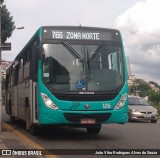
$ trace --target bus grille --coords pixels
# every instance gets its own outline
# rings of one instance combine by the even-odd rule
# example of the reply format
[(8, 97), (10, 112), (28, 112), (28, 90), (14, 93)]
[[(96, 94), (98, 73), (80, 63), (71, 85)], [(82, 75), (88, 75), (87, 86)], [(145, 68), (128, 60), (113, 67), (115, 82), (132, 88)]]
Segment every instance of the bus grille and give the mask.
[(110, 118), (111, 114), (111, 113), (96, 114), (80, 114), (68, 113), (64, 113), (64, 116), (68, 121), (76, 123), (79, 123), (81, 119), (87, 118), (85, 119), (89, 118), (87, 119), (95, 119), (96, 121), (96, 123), (101, 123), (106, 121)]
[(108, 95), (102, 94), (91, 94), (87, 95), (73, 94), (62, 94), (54, 93), (55, 97), (60, 100), (73, 101), (104, 101), (111, 100), (115, 99), (115, 98), (117, 95), (117, 93), (113, 94), (106, 94)]

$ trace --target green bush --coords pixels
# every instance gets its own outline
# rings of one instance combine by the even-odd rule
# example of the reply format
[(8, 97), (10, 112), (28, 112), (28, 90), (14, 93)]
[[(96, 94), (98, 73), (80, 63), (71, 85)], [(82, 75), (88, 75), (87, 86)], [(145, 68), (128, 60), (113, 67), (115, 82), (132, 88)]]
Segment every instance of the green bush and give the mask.
[(159, 104), (157, 103), (153, 103), (152, 101), (151, 105), (157, 109), (158, 113), (159, 117), (160, 115), (160, 102)]

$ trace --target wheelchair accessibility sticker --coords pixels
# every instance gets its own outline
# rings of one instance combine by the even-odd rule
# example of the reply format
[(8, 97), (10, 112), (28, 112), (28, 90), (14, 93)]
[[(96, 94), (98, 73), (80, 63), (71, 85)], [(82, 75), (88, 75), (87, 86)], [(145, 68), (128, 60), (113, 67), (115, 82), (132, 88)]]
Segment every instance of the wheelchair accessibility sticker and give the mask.
[(86, 85), (84, 80), (80, 80), (76, 82), (76, 88), (81, 90), (85, 90), (86, 86)]

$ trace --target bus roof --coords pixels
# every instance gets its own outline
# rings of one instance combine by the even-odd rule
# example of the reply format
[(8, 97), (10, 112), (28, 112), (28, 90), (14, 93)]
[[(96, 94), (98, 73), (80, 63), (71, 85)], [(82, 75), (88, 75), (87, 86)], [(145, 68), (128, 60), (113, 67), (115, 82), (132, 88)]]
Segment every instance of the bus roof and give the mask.
[(64, 28), (68, 29), (66, 28), (71, 29), (80, 29), (93, 30), (97, 30), (95, 29), (100, 30), (108, 30), (113, 31), (111, 30), (118, 31), (117, 29), (108, 28), (98, 27), (82, 26), (41, 26), (38, 30), (42, 28), (44, 29), (47, 28), (55, 28), (64, 29)]

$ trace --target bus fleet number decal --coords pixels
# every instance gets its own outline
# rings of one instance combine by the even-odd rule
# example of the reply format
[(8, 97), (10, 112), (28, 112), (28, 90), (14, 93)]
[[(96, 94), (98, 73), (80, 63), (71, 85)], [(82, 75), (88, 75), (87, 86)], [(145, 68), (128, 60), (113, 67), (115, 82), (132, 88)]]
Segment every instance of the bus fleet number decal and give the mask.
[(108, 103), (103, 103), (102, 105), (104, 109), (110, 109), (111, 107), (112, 106)]

